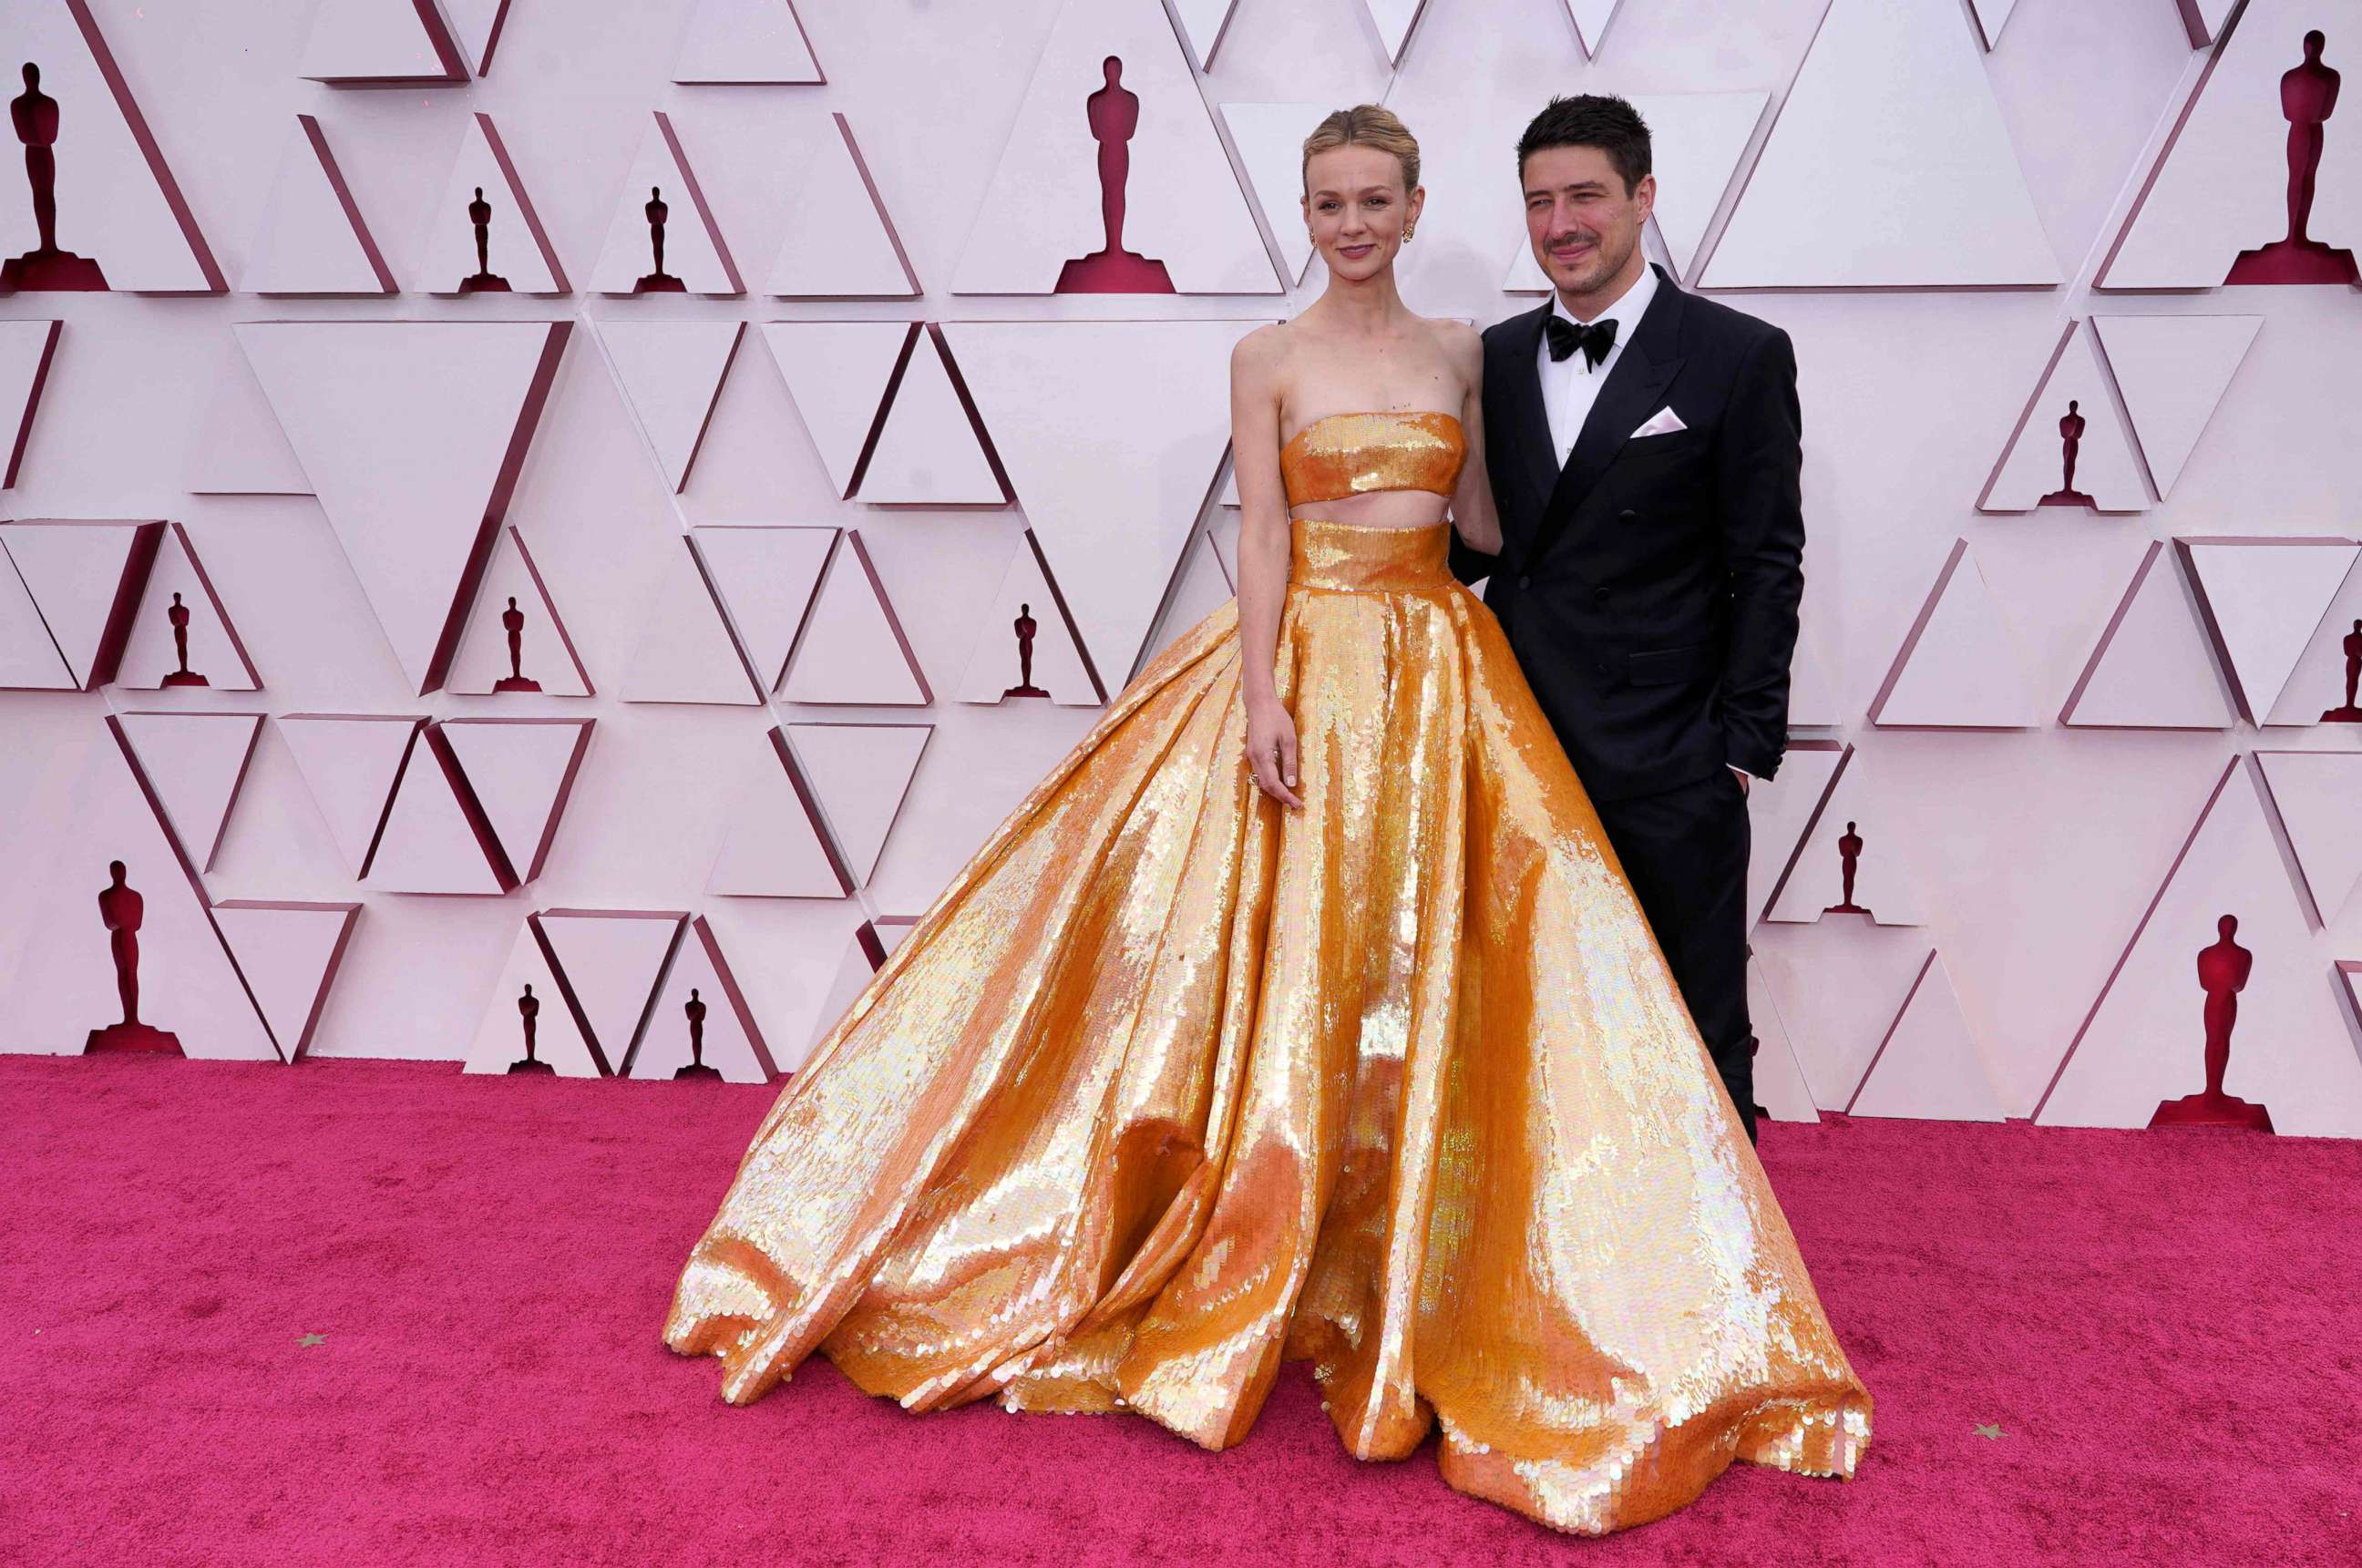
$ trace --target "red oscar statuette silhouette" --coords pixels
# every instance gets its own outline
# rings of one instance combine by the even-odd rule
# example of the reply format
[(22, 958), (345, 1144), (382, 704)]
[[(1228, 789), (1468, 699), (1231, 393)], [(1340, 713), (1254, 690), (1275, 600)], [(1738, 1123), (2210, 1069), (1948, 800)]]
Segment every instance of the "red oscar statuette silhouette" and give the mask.
[(477, 272), (460, 282), (458, 292), (463, 295), (477, 293), (511, 292), (511, 286), (505, 279), (491, 272), (489, 267), (489, 229), (493, 208), (484, 196), (483, 187), (474, 187), (474, 196), (468, 207), (469, 219), (472, 226), (479, 266)]
[(678, 1069), (674, 1075), (675, 1079), (698, 1079), (719, 1080), (722, 1076), (716, 1068), (702, 1063), (703, 1025), (707, 1013), (707, 1004), (702, 1003), (697, 988), (692, 988), (691, 994), (683, 1010), (687, 1021), (692, 1053), (692, 1062)]
[(2356, 707), (2357, 683), (2362, 683), (2362, 618), (2353, 621), (2351, 632), (2343, 638), (2342, 648), (2345, 657), (2345, 701), (2341, 706), (2324, 711), (2321, 716), (2321, 723), (2362, 723), (2362, 708)]
[(537, 1058), (535, 1053), (537, 1016), (540, 1010), (540, 1000), (533, 995), (533, 986), (527, 982), (515, 1004), (520, 1016), (525, 1048), (525, 1057), (511, 1064), (507, 1070), (509, 1074), (530, 1074), (555, 1075), (554, 1066)]
[(2087, 429), (2087, 420), (2079, 413), (2079, 400), (2070, 400), (2068, 412), (2058, 423), (2062, 445), (2062, 488), (2040, 498), (2039, 506), (2080, 506), (2097, 509), (2092, 496), (2074, 489), (2074, 479), (2081, 438)]
[(172, 630), (179, 668), (161, 679), (160, 687), (207, 687), (209, 683), (204, 676), (189, 670), (188, 639), (191, 612), (183, 603), (181, 593), (174, 592), (166, 613)]
[(1003, 697), (1049, 697), (1049, 693), (1032, 684), (1031, 674), (1033, 642), (1038, 624), (1030, 614), (1030, 603), (1021, 603), (1021, 613), (1012, 623), (1017, 642), (1021, 669), (1020, 684), (1004, 690)]
[(1842, 900), (1838, 905), (1826, 907), (1823, 913), (1849, 913), (1870, 916), (1871, 911), (1855, 902), (1855, 885), (1863, 843), (1855, 822), (1848, 821), (1846, 833), (1840, 836), (1838, 845), (1841, 860)]
[(39, 89), (40, 67), (29, 61), (21, 67), (25, 91), (9, 102), (12, 127), (23, 149), (39, 242), (34, 249), (0, 263), (0, 293), (20, 291), (104, 291), (108, 287), (95, 260), (59, 248), (57, 244), (56, 151), (61, 120), (59, 103)]
[(2341, 74), (2323, 62), (2325, 35), (2316, 28), (2303, 35), (2303, 61), (2283, 74), (2280, 83), (2281, 112), (2290, 125), (2287, 141), (2289, 234), (2284, 238), (2238, 254), (2224, 281), (2231, 284), (2354, 284), (2362, 282), (2353, 252), (2308, 237), (2306, 231), (2314, 200), (2317, 177), (2325, 145), (2325, 126), (2336, 107)]
[(668, 215), (668, 204), (661, 199), (660, 187), (651, 186), (651, 199), (644, 206), (644, 213), (649, 224), (654, 270), (635, 282), (634, 293), (664, 292), (687, 292), (683, 281), (666, 272), (664, 267), (664, 252), (666, 222)]
[(1123, 249), (1122, 239), (1129, 168), (1129, 143), (1139, 126), (1139, 97), (1120, 85), (1121, 61), (1111, 54), (1103, 62), (1104, 85), (1087, 96), (1086, 107), (1091, 132), (1099, 148), (1097, 160), (1104, 236), (1102, 248), (1064, 263), (1054, 293), (1172, 293), (1175, 291), (1163, 262)]
[(2197, 981), (2206, 996), (2203, 1008), (2205, 1088), (2197, 1093), (2160, 1103), (2148, 1125), (2152, 1128), (2174, 1126), (2231, 1127), (2272, 1133), (2273, 1128), (2267, 1109), (2224, 1093), (2222, 1088), (2237, 1013), (2237, 995), (2250, 977), (2254, 955), (2233, 940), (2238, 923), (2235, 916), (2225, 914), (2218, 921), (2219, 940), (2197, 954)]
[(542, 690), (537, 681), (523, 677), (521, 670), (521, 643), (525, 616), (519, 607), (515, 596), (508, 596), (506, 608), (501, 614), (512, 671), (510, 676), (497, 680), (492, 689), (494, 692), (538, 692)]
[(138, 933), (144, 916), (144, 899), (127, 884), (126, 864), (118, 860), (109, 863), (110, 883), (96, 895), (102, 920), (109, 933), (110, 952), (124, 1017), (120, 1022), (89, 1032), (84, 1052), (142, 1051), (184, 1055), (176, 1036), (138, 1021)]

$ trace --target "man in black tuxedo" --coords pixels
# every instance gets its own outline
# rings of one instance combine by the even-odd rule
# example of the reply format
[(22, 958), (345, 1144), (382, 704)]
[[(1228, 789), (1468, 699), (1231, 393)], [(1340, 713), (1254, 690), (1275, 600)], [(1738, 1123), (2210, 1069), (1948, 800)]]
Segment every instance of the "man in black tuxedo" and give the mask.
[(1556, 292), (1542, 306), (1485, 330), (1483, 411), (1487, 462), (1504, 537), (1497, 558), (1453, 546), (1452, 569), (1464, 582), (1477, 580), (1598, 812), (1750, 1139), (1756, 1132), (1746, 982), (1749, 783), (1773, 776), (1785, 746), (1789, 673), (1801, 594), (1800, 416), (1793, 347), (1783, 330), (1682, 289), (1643, 257), (1639, 240), (1655, 197), (1648, 128), (1624, 99), (1587, 95), (1553, 100), (1528, 127), (1518, 151), (1530, 241)]

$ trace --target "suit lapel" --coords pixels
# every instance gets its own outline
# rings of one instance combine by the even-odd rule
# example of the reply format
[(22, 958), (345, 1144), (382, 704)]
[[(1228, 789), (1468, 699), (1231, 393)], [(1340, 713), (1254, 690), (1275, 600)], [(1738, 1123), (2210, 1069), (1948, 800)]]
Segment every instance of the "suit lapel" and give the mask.
[(1543, 555), (1563, 531), (1637, 425), (1649, 417), (1684, 361), (1676, 354), (1682, 293), (1659, 269), (1657, 290), (1634, 335), (1602, 384), (1563, 467), (1556, 474), (1540, 531), (1527, 557), (1528, 565)]

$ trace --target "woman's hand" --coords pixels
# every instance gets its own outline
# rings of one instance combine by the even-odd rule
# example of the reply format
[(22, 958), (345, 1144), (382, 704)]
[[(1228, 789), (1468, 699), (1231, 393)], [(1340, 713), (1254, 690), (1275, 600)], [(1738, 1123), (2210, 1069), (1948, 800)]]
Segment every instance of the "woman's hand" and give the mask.
[(1297, 777), (1297, 736), (1290, 713), (1275, 694), (1248, 697), (1246, 705), (1247, 725), (1247, 763), (1258, 788), (1266, 795), (1297, 810), (1304, 804), (1294, 790)]

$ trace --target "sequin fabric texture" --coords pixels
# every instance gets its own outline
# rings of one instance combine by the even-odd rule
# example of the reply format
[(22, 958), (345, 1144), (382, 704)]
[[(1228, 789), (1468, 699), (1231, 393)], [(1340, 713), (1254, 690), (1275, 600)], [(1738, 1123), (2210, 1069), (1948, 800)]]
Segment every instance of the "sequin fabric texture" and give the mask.
[(1423, 490), (1450, 496), (1465, 458), (1465, 438), (1458, 418), (1447, 413), (1368, 413), (1337, 414), (1314, 420), (1284, 443), (1281, 453), (1282, 480), (1291, 507), (1374, 491)]
[[(925, 1411), (991, 1397), (1011, 1410), (1137, 1412), (1211, 1450), (1247, 1434), (1284, 1361), (1309, 1358), (1341, 1441), (1362, 1460), (1404, 1458), (1435, 1428), (1444, 1480), (1564, 1531), (1604, 1534), (1680, 1508), (1735, 1459), (1817, 1474), (1850, 1475), (1871, 1438), (1871, 1401), (1835, 1340), (1784, 1220), (1589, 803), (1490, 613), (1446, 571), (1447, 525), (1386, 529), (1299, 518), (1278, 644), (1277, 681), (1299, 731), (1299, 814), (1262, 797), (1247, 774), (1235, 603), (1224, 605), (1158, 656), (946, 888), (769, 1110), (679, 1282), (663, 1338), (678, 1353), (719, 1357), (728, 1402), (756, 1400), (817, 1350), (865, 1390)], [(1441, 472), (1434, 458), (1338, 454), (1356, 472)], [(1357, 438), (1426, 443), (1433, 430), (1395, 424)]]

